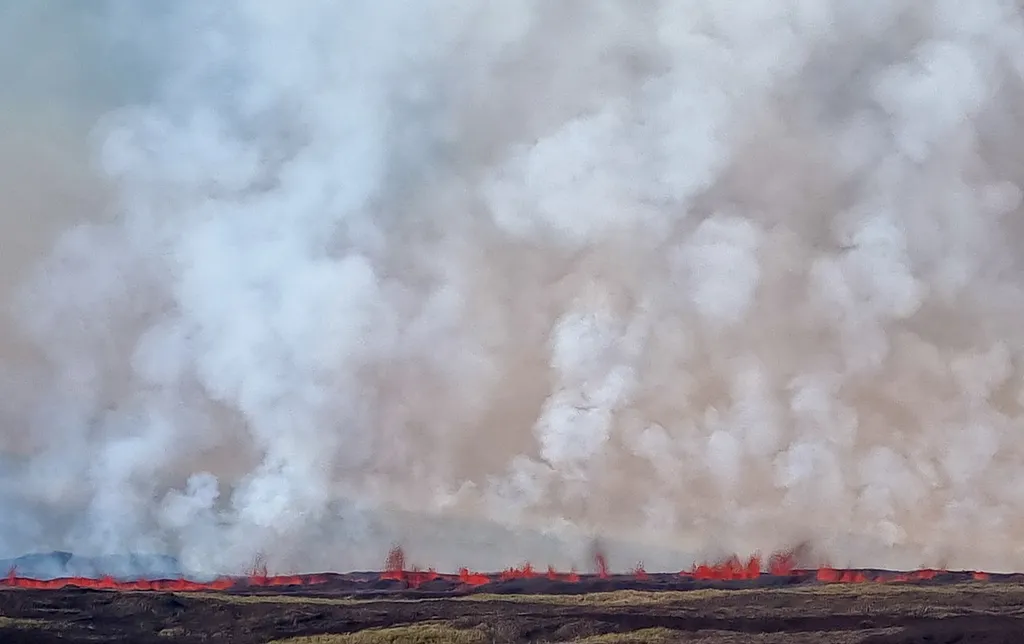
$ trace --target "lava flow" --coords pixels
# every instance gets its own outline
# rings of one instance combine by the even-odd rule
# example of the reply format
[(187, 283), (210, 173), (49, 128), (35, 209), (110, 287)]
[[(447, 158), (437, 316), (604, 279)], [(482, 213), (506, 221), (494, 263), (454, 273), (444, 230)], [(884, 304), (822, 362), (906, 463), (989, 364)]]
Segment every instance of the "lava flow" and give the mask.
[(94, 578), (77, 576), (48, 579), (41, 579), (19, 576), (16, 568), (12, 567), (0, 583), (5, 587), (15, 588), (53, 590), (71, 587), (87, 589), (129, 591), (160, 591), (183, 592), (220, 591), (235, 589), (251, 589), (269, 587), (294, 587), (313, 586), (327, 582), (326, 575), (269, 575), (266, 566), (258, 563), (244, 577), (219, 577), (211, 581), (200, 582), (182, 578), (172, 579), (117, 579), (112, 576)]
[(456, 574), (440, 573), (431, 568), (425, 570), (408, 564), (404, 551), (396, 545), (389, 551), (383, 571), (376, 573), (293, 575), (270, 575), (263, 558), (259, 556), (247, 575), (239, 577), (223, 577), (203, 582), (184, 579), (130, 579), (75, 577), (37, 579), (18, 575), (15, 568), (11, 569), (0, 585), (10, 588), (53, 590), (70, 587), (97, 590), (186, 592), (219, 591), (257, 592), (266, 588), (299, 590), (315, 586), (325, 592), (353, 593), (416, 590), (438, 592), (469, 592), (486, 587), (499, 592), (592, 592), (622, 588), (642, 590), (684, 590), (725, 583), (723, 587), (768, 586), (808, 583), (881, 583), (987, 581), (993, 580), (1022, 581), (1022, 575), (999, 575), (982, 572), (926, 569), (905, 572), (864, 569), (841, 569), (825, 565), (814, 568), (797, 568), (794, 552), (774, 553), (766, 561), (756, 554), (744, 560), (734, 556), (718, 562), (694, 564), (690, 569), (674, 573), (650, 573), (640, 561), (627, 573), (617, 574), (610, 571), (606, 555), (599, 551), (594, 554), (594, 573), (560, 572), (551, 566), (540, 572), (528, 563), (495, 573), (482, 573), (463, 568)]
[[(541, 580), (574, 584), (589, 581), (605, 581), (627, 583), (633, 585), (649, 583), (663, 588), (669, 580), (681, 582), (712, 582), (763, 581), (782, 583), (816, 582), (821, 583), (887, 583), (937, 581), (984, 581), (993, 579), (993, 574), (982, 572), (925, 569), (907, 572), (861, 569), (840, 569), (825, 565), (812, 569), (797, 568), (795, 552), (775, 552), (765, 562), (758, 554), (743, 560), (734, 556), (718, 562), (695, 564), (691, 569), (674, 573), (648, 573), (640, 561), (628, 574), (615, 574), (610, 572), (606, 556), (600, 551), (594, 554), (594, 574), (581, 575), (574, 570), (563, 574), (548, 566), (546, 573), (540, 573), (529, 563), (506, 569), (498, 573), (481, 573), (462, 568), (457, 575), (439, 573), (432, 568), (425, 571), (415, 566), (407, 566), (405, 554), (400, 547), (392, 547), (385, 562), (385, 569), (378, 578), (383, 581), (397, 582), (407, 588), (421, 588), (433, 581), (447, 582), (473, 588), (519, 580)], [(996, 577), (1008, 579), (1017, 575), (1002, 575)]]

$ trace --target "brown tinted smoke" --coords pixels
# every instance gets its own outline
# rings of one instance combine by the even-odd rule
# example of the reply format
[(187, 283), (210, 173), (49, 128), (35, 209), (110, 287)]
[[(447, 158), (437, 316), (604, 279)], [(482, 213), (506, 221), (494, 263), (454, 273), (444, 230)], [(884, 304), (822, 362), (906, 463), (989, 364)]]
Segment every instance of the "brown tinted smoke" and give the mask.
[[(108, 62), (49, 64), (45, 74), (66, 74), (58, 109), (52, 87), (6, 99), (4, 130), (22, 138), (0, 151), (4, 206), (5, 287), (19, 330), (5, 334), (13, 383), (41, 374), (3, 401), (17, 458), (6, 464), (0, 542), (8, 550), (59, 546), (80, 551), (170, 551), (198, 571), (238, 570), (261, 550), (280, 568), (374, 568), (397, 538), (425, 565), (493, 567), (541, 556), (560, 566), (580, 557), (592, 535), (687, 565), (692, 558), (807, 544), (834, 564), (1024, 569), (1024, 276), (1018, 255), (1024, 158), (1024, 22), (1017, 2), (778, 0), (718, 8), (713, 2), (390, 2), (195, 2), (153, 16), (112, 1), (69, 26), (27, 17), (31, 29), (93, 34), (93, 47), (111, 46)], [(93, 83), (96, 68), (137, 57), (137, 70)], [(20, 39), (25, 60), (40, 56), (45, 38)]]

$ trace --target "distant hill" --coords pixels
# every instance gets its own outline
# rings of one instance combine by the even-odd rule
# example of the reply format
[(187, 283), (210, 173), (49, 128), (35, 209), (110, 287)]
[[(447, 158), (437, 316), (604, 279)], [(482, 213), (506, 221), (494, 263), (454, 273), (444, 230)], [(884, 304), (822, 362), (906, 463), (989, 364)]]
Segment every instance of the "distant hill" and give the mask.
[(78, 556), (68, 552), (55, 551), (48, 553), (35, 553), (7, 559), (0, 559), (0, 574), (5, 574), (13, 567), (18, 576), (46, 579), (61, 577), (90, 577), (95, 578), (107, 575), (123, 579), (154, 578), (176, 578), (184, 573), (175, 557), (163, 555), (143, 555), (137, 554), (90, 557)]

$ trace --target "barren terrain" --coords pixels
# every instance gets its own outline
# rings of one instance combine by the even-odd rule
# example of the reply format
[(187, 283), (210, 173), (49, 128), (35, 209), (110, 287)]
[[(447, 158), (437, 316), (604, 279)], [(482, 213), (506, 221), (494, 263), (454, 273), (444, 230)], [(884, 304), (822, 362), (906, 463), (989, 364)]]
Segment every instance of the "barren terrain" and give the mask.
[(773, 642), (1019, 642), (1024, 634), (1024, 584), (1013, 582), (955, 582), (938, 580), (895, 584), (824, 584), (809, 582), (771, 586), (759, 579), (760, 588), (741, 588), (745, 582), (708, 582), (689, 590), (614, 590), (615, 580), (594, 580), (604, 591), (556, 595), (561, 589), (553, 582), (535, 578), (527, 589), (521, 580), (494, 584), (480, 592), (458, 591), (402, 590), (374, 582), (356, 595), (335, 584), (254, 591), (202, 592), (133, 592), (67, 588), (60, 590), (7, 589), (0, 592), (0, 642), (83, 642), (289, 642), (293, 644), (371, 644), (397, 642), (473, 644), (495, 642), (584, 642), (595, 644), (634, 642), (768, 643)]

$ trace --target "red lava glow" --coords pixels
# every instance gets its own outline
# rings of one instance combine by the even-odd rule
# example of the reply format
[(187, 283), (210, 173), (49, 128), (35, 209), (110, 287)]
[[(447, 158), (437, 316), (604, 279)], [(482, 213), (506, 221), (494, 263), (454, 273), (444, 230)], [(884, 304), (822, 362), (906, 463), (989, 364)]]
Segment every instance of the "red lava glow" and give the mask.
[(695, 565), (689, 575), (698, 580), (734, 580), (757, 579), (762, 575), (762, 567), (760, 557), (756, 555), (749, 558), (746, 563), (741, 562), (739, 558), (734, 556), (720, 563), (710, 565), (708, 564)]
[(603, 552), (597, 551), (594, 555), (594, 560), (597, 571), (598, 577), (602, 579), (607, 579), (609, 576), (609, 571), (606, 557)]
[[(928, 569), (905, 572), (872, 571), (836, 568), (826, 565), (813, 569), (797, 569), (795, 553), (790, 552), (773, 553), (765, 562), (758, 554), (743, 560), (735, 556), (720, 561), (695, 564), (690, 570), (677, 573), (677, 578), (696, 581), (722, 581), (755, 580), (764, 576), (830, 584), (891, 583), (930, 581), (949, 571)], [(1, 587), (31, 589), (58, 589), (70, 587), (102, 590), (191, 592), (270, 587), (309, 586), (329, 582), (330, 575), (270, 575), (263, 556), (257, 556), (247, 575), (242, 577), (222, 577), (205, 583), (185, 579), (119, 580), (109, 576), (100, 578), (72, 577), (43, 580), (19, 576), (13, 567), (0, 582)], [(529, 562), (497, 573), (482, 573), (463, 568), (456, 574), (445, 574), (410, 566), (401, 547), (393, 546), (388, 553), (383, 571), (378, 574), (378, 580), (398, 582), (407, 588), (417, 588), (436, 580), (444, 580), (466, 588), (473, 588), (495, 583), (538, 578), (556, 582), (577, 583), (582, 577), (574, 570), (564, 574), (549, 565), (545, 572), (537, 572)], [(625, 575), (615, 575), (610, 570), (607, 558), (601, 550), (594, 553), (594, 572), (588, 577), (599, 579), (619, 578), (639, 582), (649, 582), (653, 578), (640, 561)], [(993, 575), (985, 572), (965, 572), (960, 574), (973, 581), (990, 581)]]
[[(799, 581), (812, 581), (823, 583), (914, 582), (931, 580), (948, 571), (929, 569), (906, 572), (878, 572), (850, 569), (839, 569), (826, 565), (810, 570), (797, 568), (795, 552), (779, 552), (771, 555), (765, 562), (758, 554), (743, 560), (735, 556), (720, 561), (695, 564), (690, 570), (678, 572), (678, 576), (696, 581), (722, 581), (755, 580), (765, 576), (794, 578)], [(381, 579), (403, 581), (410, 588), (416, 588), (428, 581), (436, 579), (455, 581), (467, 587), (477, 587), (491, 583), (542, 577), (552, 581), (579, 582), (581, 576), (574, 571), (561, 574), (549, 565), (545, 574), (540, 574), (528, 563), (493, 574), (474, 572), (464, 568), (456, 575), (439, 574), (431, 570), (427, 573), (404, 570), (405, 556), (401, 549), (396, 547), (389, 554)], [(602, 580), (616, 576), (610, 571), (606, 557), (600, 550), (594, 553), (595, 571), (592, 576)], [(628, 574), (636, 582), (651, 581), (651, 576), (640, 561)], [(983, 572), (969, 572), (970, 579), (977, 581), (991, 580), (991, 574)]]
[(639, 581), (648, 581), (650, 578), (645, 569), (642, 561), (637, 563), (632, 572), (635, 579)]

